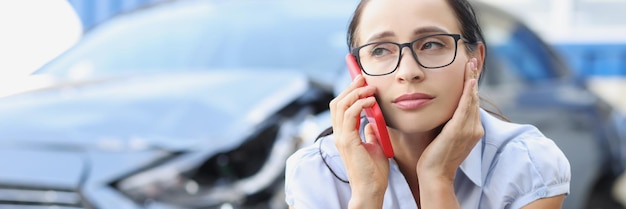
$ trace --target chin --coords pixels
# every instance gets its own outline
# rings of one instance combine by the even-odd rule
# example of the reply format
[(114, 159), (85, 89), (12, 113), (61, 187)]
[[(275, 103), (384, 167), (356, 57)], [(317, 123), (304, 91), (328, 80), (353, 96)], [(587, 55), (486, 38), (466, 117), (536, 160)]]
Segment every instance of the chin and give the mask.
[(412, 119), (414, 120), (405, 120), (389, 123), (388, 122), (388, 126), (396, 131), (407, 134), (419, 134), (424, 133), (431, 132), (435, 130), (439, 130), (447, 120), (418, 120)]
[(387, 111), (383, 111), (388, 127), (393, 129), (401, 133), (410, 134), (420, 134), (440, 130), (446, 122), (450, 120), (453, 115), (455, 107), (443, 107), (433, 103), (430, 104), (430, 105), (418, 111), (406, 112), (408, 111), (397, 111), (392, 108)]

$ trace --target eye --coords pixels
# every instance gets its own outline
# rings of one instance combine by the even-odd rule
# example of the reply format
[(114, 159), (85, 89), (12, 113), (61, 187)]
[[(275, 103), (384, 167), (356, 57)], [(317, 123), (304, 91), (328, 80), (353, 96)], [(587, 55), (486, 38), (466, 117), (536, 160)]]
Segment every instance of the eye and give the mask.
[(376, 57), (383, 56), (390, 53), (390, 52), (387, 48), (381, 47), (376, 47), (372, 49), (371, 54), (373, 56), (378, 56)]
[(395, 53), (396, 53), (398, 47), (396, 45), (388, 43), (380, 43), (378, 44), (373, 44), (367, 48), (366, 49), (368, 52), (368, 56), (371, 57), (381, 58), (382, 57), (386, 57)]
[(445, 46), (445, 44), (441, 42), (435, 41), (428, 41), (421, 45), (420, 50), (431, 50), (435, 49), (444, 48)]

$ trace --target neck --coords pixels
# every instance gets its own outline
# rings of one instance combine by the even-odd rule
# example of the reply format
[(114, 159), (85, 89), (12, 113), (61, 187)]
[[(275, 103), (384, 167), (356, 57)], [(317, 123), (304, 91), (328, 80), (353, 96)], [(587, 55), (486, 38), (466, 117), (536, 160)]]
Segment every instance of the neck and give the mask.
[(416, 168), (419, 159), (421, 155), (426, 148), (440, 132), (440, 127), (432, 131), (423, 133), (415, 133), (411, 134), (403, 133), (393, 129), (389, 129), (390, 137), (392, 141), (394, 152), (394, 158), (401, 172), (405, 178), (412, 192), (417, 205), (420, 205), (418, 178)]
[(428, 132), (420, 133), (404, 133), (394, 129), (389, 128), (390, 137), (392, 141), (394, 152), (394, 158), (400, 166), (410, 166), (412, 171), (416, 173), (415, 168), (420, 157), (423, 152), (426, 148), (440, 132), (439, 128)]

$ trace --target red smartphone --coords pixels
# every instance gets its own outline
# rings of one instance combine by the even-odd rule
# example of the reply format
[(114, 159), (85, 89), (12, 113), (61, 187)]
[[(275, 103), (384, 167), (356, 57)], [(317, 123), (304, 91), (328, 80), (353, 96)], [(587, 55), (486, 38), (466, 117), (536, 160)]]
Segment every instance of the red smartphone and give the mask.
[[(393, 148), (391, 143), (385, 121), (381, 110), (377, 102), (371, 107), (363, 109), (367, 118), (370, 124), (374, 125), (374, 130), (376, 135), (379, 140), (379, 143), (383, 150), (383, 152), (388, 159), (394, 156)], [(350, 74), (353, 80), (357, 75), (362, 73), (361, 69), (357, 63), (355, 56), (349, 53), (346, 57), (346, 61)]]

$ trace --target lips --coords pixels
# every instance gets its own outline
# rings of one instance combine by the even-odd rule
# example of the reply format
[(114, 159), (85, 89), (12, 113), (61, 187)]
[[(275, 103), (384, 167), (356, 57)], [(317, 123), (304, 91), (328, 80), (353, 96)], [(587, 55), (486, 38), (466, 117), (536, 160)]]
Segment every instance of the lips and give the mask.
[(412, 94), (405, 94), (400, 96), (393, 100), (393, 104), (397, 107), (404, 110), (411, 110), (418, 109), (430, 103), (434, 97), (430, 95), (421, 93), (414, 93)]

